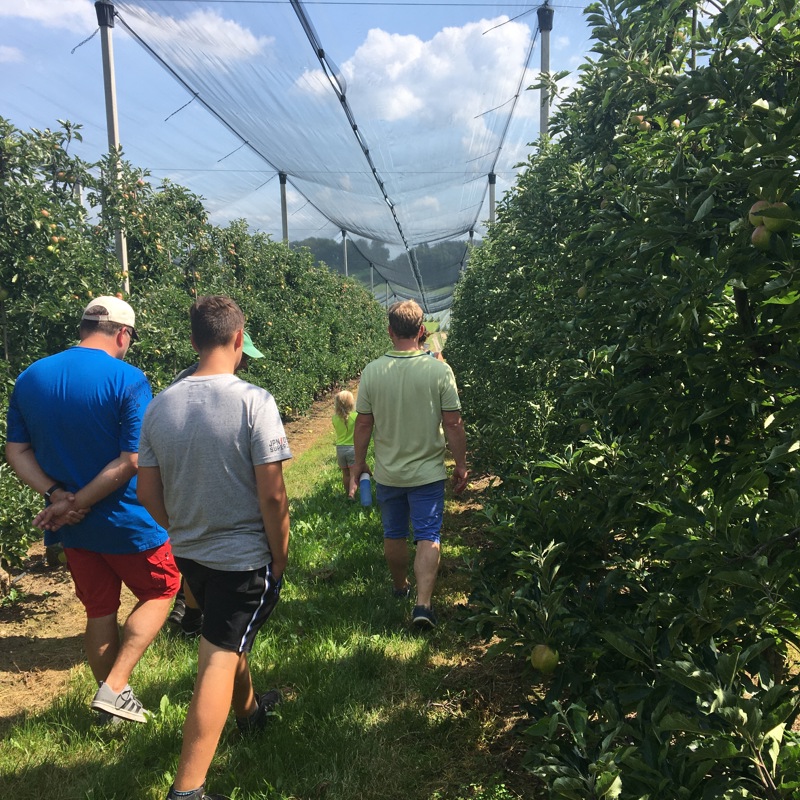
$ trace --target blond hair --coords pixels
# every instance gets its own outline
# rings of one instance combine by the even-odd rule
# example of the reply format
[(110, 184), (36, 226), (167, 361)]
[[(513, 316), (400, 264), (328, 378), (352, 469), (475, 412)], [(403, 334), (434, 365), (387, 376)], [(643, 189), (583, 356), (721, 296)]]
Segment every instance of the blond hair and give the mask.
[(388, 308), (389, 325), (394, 333), (400, 338), (412, 338), (416, 339), (423, 324), (423, 312), (419, 304), (413, 300), (397, 301)]
[(355, 406), (355, 400), (353, 395), (350, 391), (344, 390), (338, 393), (334, 399), (334, 413), (343, 420), (347, 430), (349, 417)]

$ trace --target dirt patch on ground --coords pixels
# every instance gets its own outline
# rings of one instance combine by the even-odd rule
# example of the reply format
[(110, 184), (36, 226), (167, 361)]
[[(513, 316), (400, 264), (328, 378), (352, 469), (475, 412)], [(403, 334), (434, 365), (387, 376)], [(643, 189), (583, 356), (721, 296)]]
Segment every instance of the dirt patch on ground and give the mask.
[[(0, 725), (24, 711), (34, 711), (48, 706), (68, 682), (70, 670), (84, 664), (82, 638), (85, 622), (83, 607), (75, 596), (67, 566), (51, 567), (46, 564), (44, 546), (40, 541), (32, 547), (23, 570), (12, 575), (12, 589), (17, 597), (15, 601), (0, 608), (0, 700)], [(333, 413), (333, 392), (315, 402), (307, 415), (284, 424), (293, 454), (297, 457), (323, 437), (333, 435), (330, 420)], [(124, 590), (120, 615), (122, 620), (133, 605), (134, 597)], [(355, 383), (347, 387), (354, 391)]]

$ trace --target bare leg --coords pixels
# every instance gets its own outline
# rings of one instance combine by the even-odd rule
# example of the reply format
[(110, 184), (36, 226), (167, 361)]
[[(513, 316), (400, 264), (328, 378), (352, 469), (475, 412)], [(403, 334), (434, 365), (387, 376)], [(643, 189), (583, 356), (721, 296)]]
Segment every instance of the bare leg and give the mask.
[(132, 671), (165, 622), (173, 599), (169, 598), (140, 601), (131, 612), (123, 627), (122, 640), (112, 666), (104, 680), (112, 690), (120, 693), (128, 683)]
[(182, 583), (184, 593), (184, 597), (186, 608), (199, 609), (199, 605), (192, 592), (187, 582), (184, 580)]
[(183, 742), (174, 787), (176, 791), (188, 791), (203, 786), (231, 705), (235, 681), (241, 668), (240, 654), (220, 649), (201, 636), (198, 655), (198, 673), (192, 698), (183, 729)]
[(440, 557), (440, 545), (436, 542), (422, 540), (416, 543), (416, 554), (414, 564), (414, 571), (416, 580), (417, 596), (417, 604), (430, 608), (432, 595), (437, 577)]
[(247, 717), (253, 714), (257, 708), (249, 666), (247, 653), (241, 653), (239, 658), (234, 679), (232, 703), (234, 713), (236, 717)]
[(402, 589), (407, 585), (408, 561), (409, 556), (407, 539), (396, 539), (384, 538), (384, 551), (385, 557), (392, 579), (394, 589)]
[(345, 494), (349, 496), (350, 480), (350, 467), (341, 467), (342, 474), (342, 478)]
[(97, 682), (105, 681), (111, 671), (120, 649), (120, 639), (117, 618), (116, 614), (95, 618), (87, 618), (84, 643), (88, 663)]

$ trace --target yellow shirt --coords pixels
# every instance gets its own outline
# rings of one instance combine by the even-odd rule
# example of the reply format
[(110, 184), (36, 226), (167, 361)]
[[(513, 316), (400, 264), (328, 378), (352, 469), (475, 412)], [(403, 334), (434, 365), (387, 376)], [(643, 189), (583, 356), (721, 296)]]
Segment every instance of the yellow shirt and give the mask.
[(357, 412), (353, 410), (348, 417), (346, 424), (338, 414), (333, 415), (332, 422), (336, 436), (336, 445), (354, 445), (354, 427), (357, 416)]

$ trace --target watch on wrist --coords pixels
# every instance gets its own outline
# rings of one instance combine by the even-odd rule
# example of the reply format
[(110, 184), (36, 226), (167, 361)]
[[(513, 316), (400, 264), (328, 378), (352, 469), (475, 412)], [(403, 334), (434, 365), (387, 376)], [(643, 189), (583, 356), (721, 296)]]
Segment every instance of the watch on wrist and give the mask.
[(60, 489), (64, 490), (64, 486), (59, 482), (57, 482), (50, 487), (44, 494), (44, 498), (47, 502), (51, 502), (51, 497), (54, 492)]

